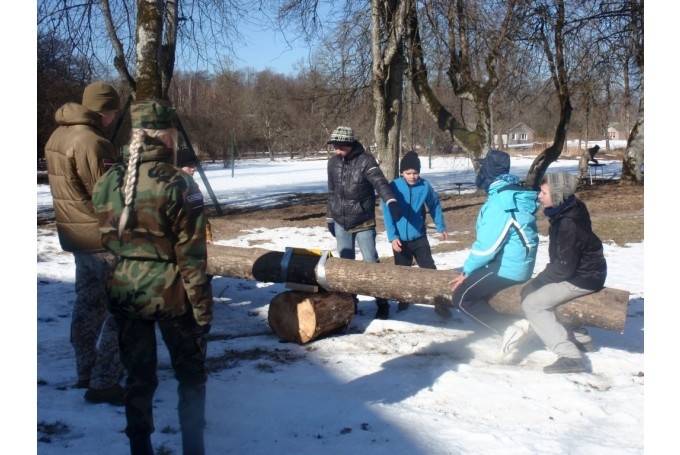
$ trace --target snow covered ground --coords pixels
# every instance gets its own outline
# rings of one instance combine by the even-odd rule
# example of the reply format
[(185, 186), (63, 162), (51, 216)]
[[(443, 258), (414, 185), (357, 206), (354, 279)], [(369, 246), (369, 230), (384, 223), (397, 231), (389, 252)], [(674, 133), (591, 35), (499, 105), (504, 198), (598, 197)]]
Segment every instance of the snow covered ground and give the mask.
[[(213, 281), (215, 317), (208, 355), (209, 370), (206, 441), (208, 453), (217, 454), (565, 454), (635, 454), (643, 452), (644, 318), (643, 263), (644, 243), (623, 246), (605, 245), (609, 273), (606, 285), (631, 291), (629, 314), (624, 334), (591, 330), (599, 351), (588, 355), (594, 374), (544, 375), (540, 369), (554, 358), (537, 343), (518, 367), (496, 364), (498, 339), (459, 316), (443, 324), (429, 306), (417, 305), (397, 314), (393, 305), (390, 321), (372, 320), (375, 307), (371, 298), (361, 296), (361, 314), (355, 318), (346, 334), (322, 339), (305, 346), (280, 343), (267, 326), (267, 310), (270, 297), (283, 290), (282, 285), (216, 277)], [(53, 228), (38, 227), (38, 425), (38, 451), (42, 454), (84, 453), (127, 454), (124, 408), (87, 404), (82, 398), (83, 390), (69, 388), (75, 381), (75, 365), (69, 341), (70, 313), (74, 297), (74, 257), (61, 251)], [(176, 384), (165, 347), (159, 343), (159, 386), (155, 396), (155, 446), (168, 449), (165, 453), (182, 453), (176, 410)], [(246, 246), (249, 239), (267, 241), (259, 247), (282, 250), (287, 246), (334, 248), (333, 238), (321, 228), (254, 228), (223, 244)], [(434, 255), (438, 268), (461, 267), (467, 250)], [(541, 271), (547, 260), (547, 239), (543, 237), (536, 269)], [(311, 183), (325, 163), (308, 162)], [(381, 256), (391, 255), (385, 238), (378, 237)], [(251, 178), (265, 180), (264, 173), (253, 167)], [(219, 192), (230, 198), (229, 178)]]
[[(231, 170), (223, 168), (222, 164), (204, 164), (205, 172), (220, 203), (233, 207), (269, 207), (289, 198), (292, 194), (307, 193), (322, 193), (327, 191), (327, 160), (277, 160), (273, 162), (265, 159), (245, 160), (236, 162), (235, 177), (231, 178)], [(458, 193), (457, 183), (461, 183), (461, 192), (473, 192), (475, 177), (470, 160), (462, 157), (433, 157), (431, 170), (426, 156), (421, 156), (422, 173), (434, 186), (437, 191)], [(52, 209), (52, 198), (47, 184), (39, 184), (38, 189), (38, 217), (50, 216)], [(523, 178), (531, 165), (533, 157), (512, 157), (511, 172)], [(551, 165), (548, 172), (564, 171), (578, 173), (578, 159), (561, 159)], [(621, 162), (612, 160), (599, 160), (602, 164), (602, 177), (615, 178), (621, 174)], [(208, 194), (197, 173), (195, 178), (208, 201)]]

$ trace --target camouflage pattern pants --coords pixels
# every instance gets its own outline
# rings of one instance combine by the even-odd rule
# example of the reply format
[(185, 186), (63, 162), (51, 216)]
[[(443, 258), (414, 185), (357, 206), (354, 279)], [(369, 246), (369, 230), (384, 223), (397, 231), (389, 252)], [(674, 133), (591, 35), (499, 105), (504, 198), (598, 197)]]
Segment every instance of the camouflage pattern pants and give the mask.
[(155, 326), (157, 321), (163, 339), (169, 351), (173, 368), (178, 382), (178, 411), (184, 449), (184, 453), (202, 453), (203, 431), (205, 424), (205, 398), (207, 374), (205, 369), (206, 347), (206, 331), (195, 322), (191, 311), (187, 311), (183, 316), (171, 319), (158, 321), (117, 317), (121, 358), (127, 372), (127, 378), (125, 402), (127, 422), (126, 434), (131, 438), (147, 435), (154, 431), (152, 408), (153, 395), (158, 384), (156, 371), (157, 361)]
[(114, 319), (107, 310), (107, 287), (115, 261), (115, 255), (103, 252), (94, 254), (75, 253), (76, 277), (75, 283), (76, 297), (73, 310), (71, 328), (71, 342), (75, 351), (78, 381), (89, 381), (89, 387), (95, 389), (103, 389), (117, 384), (123, 371), (119, 356), (117, 338), (117, 327)]

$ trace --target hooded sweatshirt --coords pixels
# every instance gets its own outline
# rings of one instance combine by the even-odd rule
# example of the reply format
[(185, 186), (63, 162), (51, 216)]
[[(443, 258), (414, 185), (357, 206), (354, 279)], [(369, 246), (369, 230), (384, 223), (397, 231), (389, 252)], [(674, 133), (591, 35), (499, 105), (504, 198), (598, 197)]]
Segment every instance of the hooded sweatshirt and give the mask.
[(103, 136), (101, 117), (96, 113), (77, 103), (67, 103), (57, 110), (55, 118), (59, 126), (52, 134), (45, 147), (45, 156), (47, 161), (49, 182), (52, 195), (59, 239), (63, 250), (71, 252), (91, 253), (103, 251), (98, 228), (98, 223), (91, 202), (93, 188), (96, 182), (113, 163), (116, 159), (115, 147)]

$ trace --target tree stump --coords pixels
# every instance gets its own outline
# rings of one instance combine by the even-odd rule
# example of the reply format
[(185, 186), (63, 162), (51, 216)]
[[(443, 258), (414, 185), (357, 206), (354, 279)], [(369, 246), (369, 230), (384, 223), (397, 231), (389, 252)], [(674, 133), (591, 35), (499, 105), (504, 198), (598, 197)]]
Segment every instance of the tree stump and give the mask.
[(268, 318), (269, 325), (275, 334), (284, 340), (304, 344), (319, 337), (330, 333), (349, 324), (354, 314), (354, 300), (350, 294), (340, 293), (311, 293), (296, 291), (287, 291), (277, 295), (273, 298), (269, 307)]

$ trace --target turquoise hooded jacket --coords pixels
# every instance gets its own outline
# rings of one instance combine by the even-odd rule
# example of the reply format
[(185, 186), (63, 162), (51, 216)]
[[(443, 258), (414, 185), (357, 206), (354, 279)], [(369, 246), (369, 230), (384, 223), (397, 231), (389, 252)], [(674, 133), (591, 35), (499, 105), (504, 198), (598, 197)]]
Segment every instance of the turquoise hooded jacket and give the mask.
[(534, 268), (538, 244), (538, 237), (535, 214), (538, 208), (537, 192), (518, 186), (519, 180), (515, 175), (505, 174), (500, 176), (489, 186), (488, 197), (479, 212), (476, 224), (476, 237), (469, 255), (464, 264), (463, 271), (466, 276), (495, 260), (501, 260), (497, 276), (521, 282), (528, 280), (531, 276)]
[(429, 211), (436, 225), (437, 232), (445, 232), (446, 228), (439, 198), (436, 192), (428, 181), (420, 177), (415, 185), (410, 186), (402, 176), (390, 182), (390, 185), (400, 206), (403, 216), (395, 223), (386, 205), (382, 204), (385, 227), (388, 239), (390, 242), (396, 239), (407, 241), (418, 239), (426, 234), (425, 215), (425, 207)]

